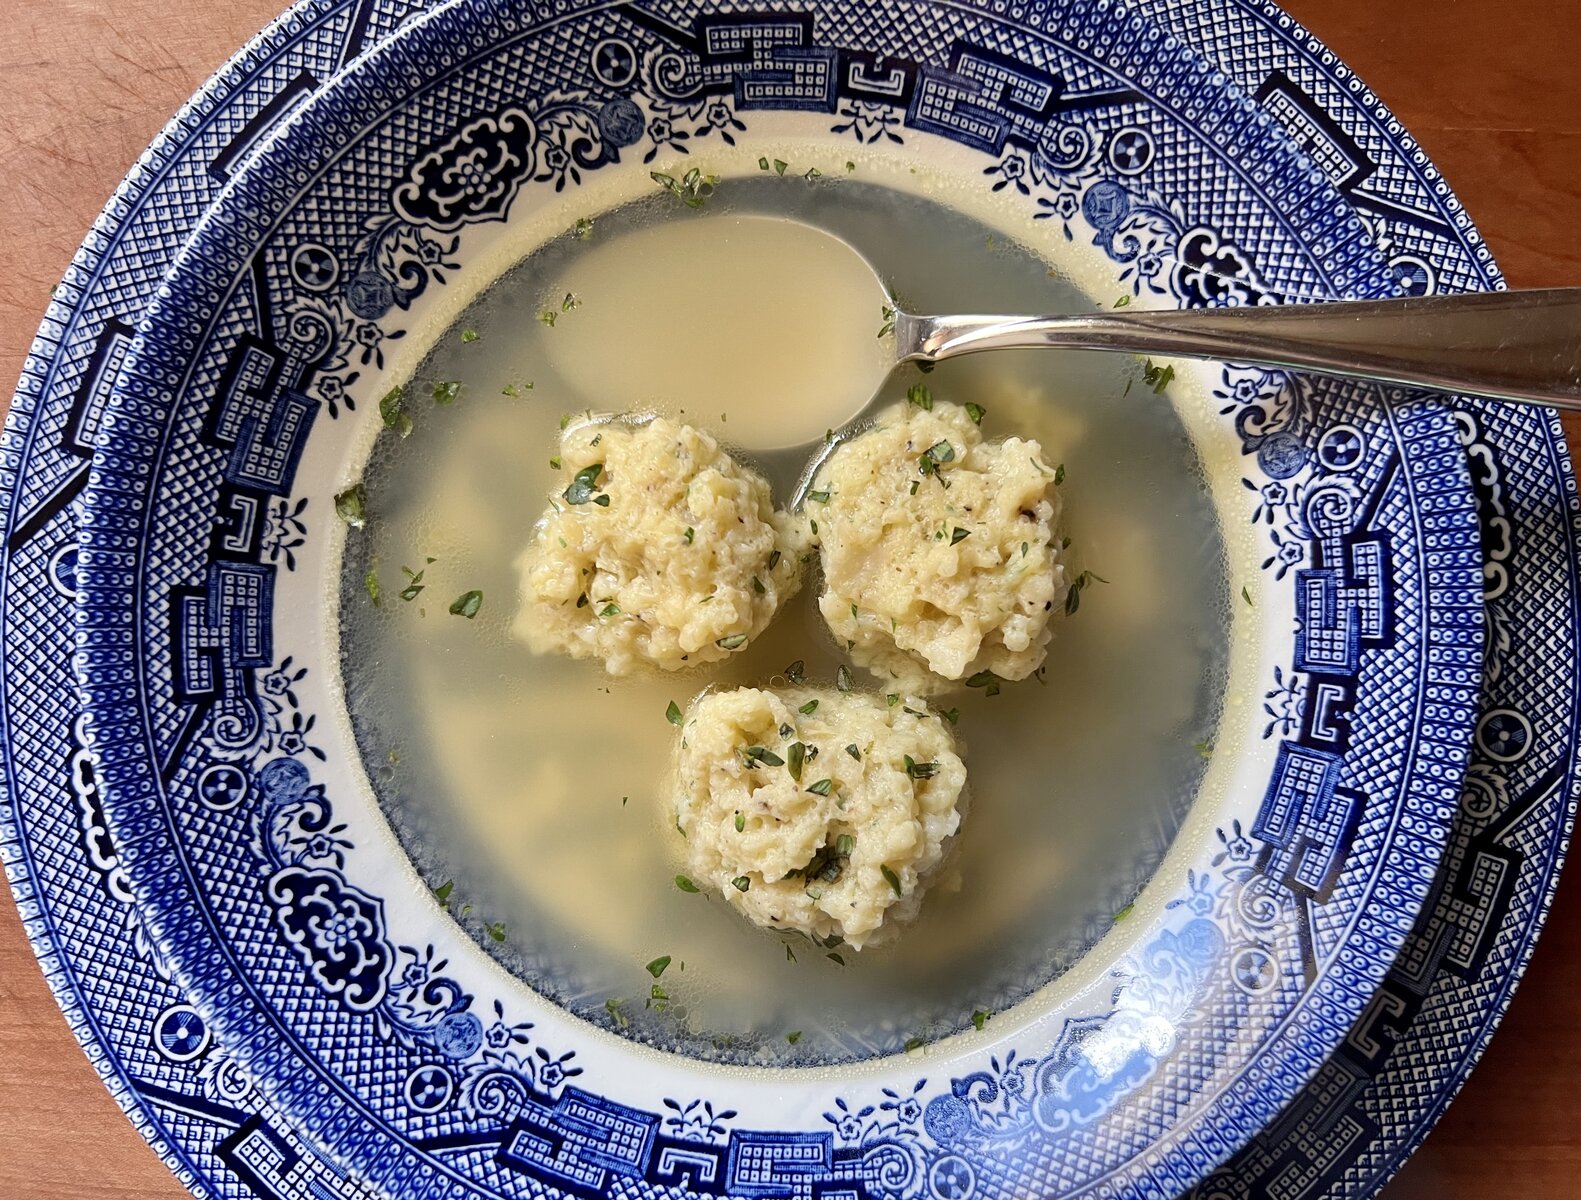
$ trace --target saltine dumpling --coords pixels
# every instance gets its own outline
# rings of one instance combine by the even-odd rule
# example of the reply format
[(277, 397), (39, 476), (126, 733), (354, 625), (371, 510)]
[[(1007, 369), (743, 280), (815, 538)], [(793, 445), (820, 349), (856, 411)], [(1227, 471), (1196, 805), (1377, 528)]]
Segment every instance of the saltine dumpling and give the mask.
[(561, 652), (577, 658), (601, 658), (610, 674), (625, 675), (644, 664), (671, 671), (730, 657), (762, 633), (780, 606), (801, 587), (803, 542), (797, 522), (775, 510), (767, 481), (734, 460), (710, 434), (659, 416), (643, 423), (584, 421), (563, 431), (558, 454), (560, 486), (518, 563), (523, 601), (512, 630), (536, 653)]
[(870, 429), (840, 446), (819, 471), (805, 508), (821, 552), (824, 583), (818, 606), (831, 632), (855, 660), (890, 685), (933, 693), (985, 671), (1005, 680), (1022, 680), (1042, 665), (1051, 636), (1050, 619), (1062, 610), (1068, 589), (1055, 531), (1060, 505), (1055, 474), (1037, 441), (1013, 437), (987, 443), (979, 426), (982, 411), (934, 400), (919, 388), (918, 402), (898, 405), (881, 412)]
[(857, 949), (889, 938), (919, 911), (924, 893), (935, 879), (962, 818), (966, 773), (949, 720), (917, 697), (802, 688), (777, 691), (744, 688), (703, 694), (683, 716), (677, 759), (673, 822), (684, 838), (686, 873), (695, 884), (719, 891), (739, 913), (763, 928), (801, 932), (827, 944), (841, 940)]

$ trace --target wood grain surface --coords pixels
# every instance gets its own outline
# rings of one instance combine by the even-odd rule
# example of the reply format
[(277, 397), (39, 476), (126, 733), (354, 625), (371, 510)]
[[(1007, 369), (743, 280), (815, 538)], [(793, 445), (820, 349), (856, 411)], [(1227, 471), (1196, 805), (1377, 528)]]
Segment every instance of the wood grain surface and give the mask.
[[(1287, 0), (1286, 7), (1327, 42), (1399, 115), (1458, 192), (1514, 286), (1581, 285), (1581, 73), (1575, 69), (1574, 48), (1581, 40), (1581, 2), (1562, 0)], [(281, 0), (0, 0), (0, 395), (8, 395), (51, 291), (109, 192), (170, 115), (236, 47), (274, 16)], [(1510, 1015), (1465, 1091), (1423, 1149), (1386, 1191), (1384, 1200), (1576, 1200), (1581, 1190), (1581, 874), (1572, 870)], [(171, 1200), (186, 1195), (118, 1110), (93, 1073), (47, 991), (12, 904), (0, 901), (0, 1199)]]

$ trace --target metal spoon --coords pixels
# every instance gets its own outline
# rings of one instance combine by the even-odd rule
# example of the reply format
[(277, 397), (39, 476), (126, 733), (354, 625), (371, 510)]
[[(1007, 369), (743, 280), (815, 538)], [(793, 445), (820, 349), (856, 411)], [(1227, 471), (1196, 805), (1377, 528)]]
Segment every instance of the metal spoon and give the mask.
[(1581, 411), (1581, 287), (1357, 301), (1165, 311), (1119, 311), (1041, 316), (954, 315), (934, 316), (894, 313), (895, 362), (936, 362), (964, 354), (990, 350), (1056, 347), (1150, 353), (1299, 369), (1418, 388)]

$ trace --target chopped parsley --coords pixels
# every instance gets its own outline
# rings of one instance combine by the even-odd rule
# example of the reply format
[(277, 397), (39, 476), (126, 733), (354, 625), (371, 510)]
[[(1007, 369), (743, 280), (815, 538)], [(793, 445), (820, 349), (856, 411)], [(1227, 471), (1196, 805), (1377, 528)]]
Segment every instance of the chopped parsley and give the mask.
[(839, 953), (833, 952), (827, 952), (825, 957), (843, 968), (846, 964), (844, 959)]
[[(718, 176), (704, 174), (696, 167), (690, 169), (678, 180), (674, 176), (656, 171), (650, 171), (650, 177), (659, 187), (677, 197), (688, 207), (696, 209), (703, 207), (712, 196), (719, 181)], [(782, 175), (785, 164), (778, 163)]]
[(837, 668), (836, 677), (836, 687), (839, 692), (849, 692), (853, 689), (854, 683), (851, 671), (846, 665), (842, 664)]
[(507, 937), (505, 921), (496, 921), (486, 925), (485, 927), (489, 937), (496, 943), (503, 943)]
[(854, 834), (842, 834), (836, 840), (836, 853), (842, 857), (848, 857), (854, 852), (855, 840)]
[(768, 158), (765, 156), (759, 156), (758, 165), (760, 170), (766, 172), (770, 169), (770, 164)]
[(360, 482), (339, 493), (334, 498), (335, 511), (342, 521), (351, 528), (360, 529), (366, 526), (366, 498), (364, 486)]
[(700, 890), (694, 882), (688, 877), (678, 873), (674, 878), (674, 882), (677, 888), (685, 893), (692, 894), (697, 894)]
[(1054, 482), (1056, 486), (1063, 484), (1065, 477), (1065, 465), (1061, 462), (1056, 468), (1054, 474)]
[(1113, 306), (1115, 309), (1127, 307), (1132, 303), (1132, 296), (1128, 293), (1120, 296), (1115, 302)]
[(379, 412), (385, 427), (394, 431), (403, 439), (409, 436), (413, 427), (412, 419), (405, 409), (405, 391), (403, 387), (395, 387), (385, 394), (379, 402)]
[(716, 645), (728, 651), (739, 649), (747, 644), (748, 638), (746, 634), (733, 634), (716, 640)]
[(964, 407), (967, 414), (974, 424), (980, 426), (987, 410), (980, 405), (973, 402), (968, 402)]
[(811, 715), (817, 710), (819, 703), (818, 699), (813, 699), (800, 706), (798, 710), (802, 715)]
[(957, 724), (959, 719), (960, 713), (958, 707), (943, 711), (939, 714), (941, 718), (953, 726)]
[(1071, 615), (1078, 611), (1083, 590), (1094, 582), (1107, 583), (1106, 579), (1090, 571), (1084, 570), (1078, 574), (1071, 584), (1065, 602), (1065, 611), (1067, 615)]
[(520, 396), (523, 390), (534, 390), (535, 384), (530, 381), (520, 386), (514, 383), (507, 383), (501, 390), (501, 394), (505, 396), (514, 398)]
[(813, 794), (826, 797), (830, 795), (833, 789), (833, 780), (829, 778), (824, 778), (809, 786), (806, 790)]
[(1241, 592), (1241, 597), (1248, 606), (1254, 606), (1254, 603), (1247, 586), (1243, 585)]
[(611, 997), (606, 999), (605, 1004), (606, 1011), (620, 1028), (625, 1028), (629, 1026), (630, 1020), (622, 1010), (626, 1001), (622, 998)]
[(480, 340), (480, 334), (474, 329), (469, 328), (461, 330), (460, 339), (464, 344), (469, 344)]
[(923, 452), (919, 457), (919, 473), (925, 477), (931, 474), (937, 474), (939, 467), (955, 459), (955, 450), (952, 444), (946, 440), (941, 440)]
[(744, 893), (749, 890), (751, 883), (750, 876), (742, 875), (732, 879), (732, 885), (739, 891)]
[(403, 565), (402, 570), (408, 581), (406, 585), (398, 595), (401, 600), (409, 602), (414, 599), (423, 591), (425, 586), (423, 582), (426, 567), (415, 572)]
[(765, 747), (758, 745), (752, 745), (745, 748), (742, 752), (744, 758), (750, 766), (753, 762), (761, 762), (768, 766), (775, 767), (785, 765), (785, 760)]
[(758, 576), (754, 575), (751, 580), (754, 591), (757, 595), (765, 595), (767, 589)]
[(818, 489), (820, 490), (809, 490), (805, 496), (808, 501), (819, 503), (828, 503), (831, 498), (831, 492), (827, 490)]
[(938, 762), (926, 762), (918, 763), (909, 755), (903, 756), (907, 775), (914, 780), (922, 780), (931, 778), (937, 774), (939, 767)]
[(767, 570), (772, 572), (782, 558), (782, 552), (776, 549), (772, 551), (767, 561)]
[(784, 672), (788, 681), (794, 684), (800, 684), (805, 679), (805, 661), (798, 659), (787, 666)]
[(1211, 760), (1215, 747), (1214, 739), (1210, 738), (1197, 741), (1193, 745), (1193, 747), (1201, 759), (1205, 761)]
[(695, 531), (693, 527), (687, 527), (683, 535), (685, 542), (689, 545), (694, 543)]
[(655, 979), (660, 978), (672, 961), (672, 955), (663, 955), (647, 963), (646, 970)]
[(620, 615), (621, 611), (617, 603), (610, 601), (598, 613), (599, 618), (607, 618)]
[(880, 870), (883, 876), (898, 898), (904, 895), (901, 883), (895, 872), (886, 864), (881, 864)]
[(791, 743), (787, 750), (787, 770), (793, 780), (799, 783), (801, 779), (803, 768), (806, 758), (806, 747), (804, 743), (798, 741)]
[(454, 881), (447, 879), (444, 883), (432, 889), (432, 893), (437, 902), (444, 908), (448, 908), (449, 903), (454, 887)]
[(973, 1025), (979, 1032), (983, 1029), (988, 1021), (993, 1015), (991, 1011), (978, 1009), (973, 1012), (971, 1019)]
[(1143, 382), (1152, 389), (1155, 395), (1161, 395), (1175, 378), (1175, 368), (1171, 365), (1160, 367), (1150, 359), (1145, 359), (1144, 363)]
[(910, 386), (907, 391), (907, 400), (910, 405), (925, 411), (933, 411), (933, 398), (929, 387), (921, 382)]
[(845, 746), (845, 752), (855, 760), (861, 762), (861, 752), (858, 746), (854, 743)]
[(573, 227), (573, 233), (580, 240), (588, 240), (591, 236), (596, 222), (594, 218), (584, 216), (578, 218)]
[(668, 705), (666, 711), (666, 718), (670, 724), (679, 728), (683, 723), (683, 715), (682, 711), (676, 703), (672, 699)]
[(461, 381), (439, 381), (432, 388), (432, 397), (436, 404), (443, 406), (448, 406), (454, 403), (457, 399), (462, 386)]
[(369, 569), (366, 573), (364, 579), (364, 587), (372, 603), (376, 605), (380, 605), (382, 592), (378, 578), (375, 570)]
[(953, 546), (966, 539), (970, 532), (960, 527), (953, 527), (949, 543)]
[(879, 340), (894, 333), (896, 321), (896, 308), (884, 304), (881, 308), (882, 322), (877, 335)]
[(920, 1051), (925, 1046), (925, 1039), (918, 1037), (914, 1037), (907, 1040), (904, 1046), (905, 1052), (909, 1054)]
[(581, 306), (582, 302), (575, 294), (567, 292), (563, 298), (561, 304), (561, 312), (568, 312), (576, 308)]
[(900, 695), (896, 693), (888, 693), (885, 698), (888, 706), (893, 707), (900, 702)]
[(785, 1036), (787, 1043), (794, 1046), (799, 1042), (802, 1036), (802, 1031), (788, 1031)]
[(481, 590), (473, 589), (464, 593), (451, 603), (448, 610), (451, 614), (463, 617), (470, 620), (475, 618), (481, 607), (483, 600), (483, 594)]
[(783, 160), (779, 159), (774, 159), (773, 164), (775, 171), (778, 176), (783, 177), (785, 174), (789, 164)]
[[(597, 482), (604, 469), (603, 463), (594, 463), (576, 472), (572, 482), (562, 493), (563, 498), (572, 505), (581, 505), (591, 501), (597, 503), (599, 492)], [(607, 507), (608, 501), (606, 496), (603, 503)]]
[(539, 322), (548, 327), (554, 327), (558, 320), (559, 314), (555, 309), (545, 309), (540, 311), (537, 318)]
[(994, 696), (999, 694), (1001, 681), (999, 677), (991, 671), (983, 671), (975, 674), (967, 679), (966, 684), (969, 688), (983, 688), (986, 696)]
[(737, 832), (744, 832), (745, 824), (745, 817), (741, 812), (737, 811), (734, 815), (734, 825)]

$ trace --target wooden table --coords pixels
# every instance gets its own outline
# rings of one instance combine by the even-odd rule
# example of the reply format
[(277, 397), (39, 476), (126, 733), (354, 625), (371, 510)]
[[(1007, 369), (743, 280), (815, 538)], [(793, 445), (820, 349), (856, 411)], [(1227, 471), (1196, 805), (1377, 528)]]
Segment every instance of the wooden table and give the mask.
[[(1581, 42), (1581, 4), (1566, 0), (1289, 0), (1285, 7), (1318, 34), (1388, 102), (1441, 168), (1488, 239), (1512, 286), (1581, 284), (1581, 80), (1573, 49)], [(276, 14), (280, 0), (0, 0), (0, 394), (8, 395), (48, 296), (106, 195), (172, 112), (242, 41)], [(1386, 1200), (1570, 1200), (1581, 1195), (1581, 873), (1571, 870), (1527, 978), (1486, 1060), (1425, 1148), (1386, 1191)], [(94, 1075), (48, 993), (11, 904), (0, 902), (0, 1197), (174, 1199), (186, 1195), (122, 1116)]]

